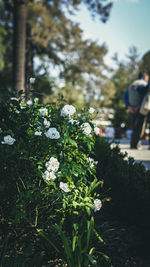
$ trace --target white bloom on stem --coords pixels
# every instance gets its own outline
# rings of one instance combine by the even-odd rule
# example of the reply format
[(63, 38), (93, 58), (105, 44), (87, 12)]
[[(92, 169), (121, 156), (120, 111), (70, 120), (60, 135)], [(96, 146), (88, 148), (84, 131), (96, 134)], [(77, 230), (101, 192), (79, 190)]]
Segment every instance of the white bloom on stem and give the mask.
[(86, 122), (82, 124), (81, 127), (85, 135), (89, 135), (91, 133), (92, 129), (89, 123)]
[(69, 192), (68, 186), (67, 183), (60, 182), (60, 186), (59, 184), (60, 189), (61, 189), (65, 192)]
[(90, 167), (93, 168), (94, 166), (94, 161), (95, 163), (94, 159), (93, 159), (89, 157), (89, 158), (86, 159), (90, 162)]
[(4, 141), (0, 142), (3, 144), (13, 145), (16, 140), (16, 139), (13, 138), (9, 135), (8, 135), (4, 137)]
[(100, 210), (102, 206), (102, 203), (100, 199), (95, 199), (94, 202), (93, 208), (95, 212)]
[(61, 112), (61, 116), (64, 117), (68, 116), (72, 116), (76, 111), (75, 107), (71, 105), (66, 105), (62, 108)]
[(40, 114), (43, 116), (48, 115), (48, 111), (47, 108), (42, 108), (40, 109), (39, 110)]
[(59, 162), (57, 159), (58, 158), (51, 157), (49, 161), (48, 162), (47, 161), (45, 165), (48, 171), (51, 171), (56, 172), (59, 168), (60, 163)]
[(50, 125), (50, 121), (48, 121), (45, 117), (44, 121), (44, 125), (47, 129)]
[(44, 180), (49, 180), (47, 181), (51, 180), (55, 180), (56, 178), (56, 176), (53, 171), (48, 171), (46, 170), (43, 175), (44, 176), (42, 176)]
[(42, 132), (40, 131), (36, 131), (34, 135), (39, 136), (43, 135), (42, 134)]
[(4, 132), (3, 131), (0, 127), (0, 133)]
[(52, 139), (59, 139), (60, 137), (60, 135), (56, 128), (49, 128), (47, 132), (45, 132), (46, 137)]
[(88, 111), (89, 111), (90, 114), (93, 114), (95, 111), (96, 110), (92, 107), (90, 107)]
[(32, 100), (29, 100), (25, 103), (30, 106), (33, 104)]

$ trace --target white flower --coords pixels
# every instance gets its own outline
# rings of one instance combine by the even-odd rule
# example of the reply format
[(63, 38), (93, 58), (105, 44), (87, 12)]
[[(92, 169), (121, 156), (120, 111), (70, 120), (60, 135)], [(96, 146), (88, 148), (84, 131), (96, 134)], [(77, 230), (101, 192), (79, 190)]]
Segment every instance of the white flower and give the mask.
[(30, 77), (32, 78), (30, 78), (30, 82), (32, 85), (35, 81), (35, 78)]
[(13, 138), (9, 135), (8, 135), (4, 137), (4, 141), (0, 142), (3, 144), (13, 145), (16, 140), (16, 139)]
[(50, 121), (48, 121), (45, 117), (44, 121), (44, 125), (47, 129), (50, 125)]
[(55, 158), (53, 157), (52, 156), (48, 162), (47, 161), (45, 165), (48, 171), (51, 171), (56, 172), (59, 168), (59, 161)]
[(39, 136), (43, 135), (42, 134), (42, 132), (40, 131), (36, 131), (34, 135)]
[(93, 208), (95, 212), (100, 210), (102, 206), (102, 203), (100, 199), (95, 199), (94, 202)]
[(69, 192), (68, 186), (67, 183), (60, 182), (60, 186), (59, 184), (60, 189), (61, 189), (65, 192)]
[(39, 108), (39, 112), (40, 112), (42, 116), (47, 115), (48, 115), (48, 111), (47, 108), (41, 108), (40, 110)]
[(16, 109), (15, 112), (15, 113), (19, 114), (20, 112), (20, 111)]
[(0, 127), (0, 133), (4, 132), (3, 131)]
[(60, 135), (56, 128), (49, 128), (47, 132), (45, 132), (46, 137), (52, 139), (59, 139), (60, 137)]
[(95, 163), (94, 159), (93, 159), (89, 157), (89, 158), (86, 159), (90, 162), (90, 167), (93, 168), (94, 166), (94, 161)]
[(76, 111), (75, 107), (71, 105), (66, 105), (62, 108), (61, 112), (61, 116), (64, 117), (68, 116), (72, 116)]
[(33, 100), (29, 100), (25, 103), (30, 106), (33, 104), (32, 101)]
[(88, 111), (89, 111), (90, 114), (93, 114), (95, 111), (96, 110), (92, 107), (90, 107)]
[(55, 180), (56, 178), (56, 176), (53, 171), (48, 171), (46, 170), (42, 177), (43, 177), (44, 180)]
[(82, 124), (81, 127), (85, 135), (89, 135), (91, 133), (92, 129), (90, 125), (90, 124), (85, 122), (85, 123)]

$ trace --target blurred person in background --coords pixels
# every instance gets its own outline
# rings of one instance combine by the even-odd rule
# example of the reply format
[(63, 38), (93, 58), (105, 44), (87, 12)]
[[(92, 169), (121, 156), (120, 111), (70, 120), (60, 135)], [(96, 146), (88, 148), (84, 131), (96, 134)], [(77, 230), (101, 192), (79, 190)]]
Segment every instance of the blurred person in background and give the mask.
[(127, 89), (123, 97), (125, 105), (128, 110), (129, 114), (130, 126), (132, 130), (132, 133), (130, 141), (130, 148), (133, 149), (138, 149), (140, 144), (140, 139), (143, 134), (145, 128), (146, 122), (146, 116), (141, 114), (139, 112), (142, 101), (144, 97), (148, 90), (150, 84), (149, 81), (149, 77), (148, 73), (144, 72), (140, 72), (139, 75), (138, 79), (133, 82)]
[(106, 138), (111, 139), (115, 138), (114, 137), (115, 131), (113, 127), (112, 126), (108, 126), (105, 130), (105, 134)]

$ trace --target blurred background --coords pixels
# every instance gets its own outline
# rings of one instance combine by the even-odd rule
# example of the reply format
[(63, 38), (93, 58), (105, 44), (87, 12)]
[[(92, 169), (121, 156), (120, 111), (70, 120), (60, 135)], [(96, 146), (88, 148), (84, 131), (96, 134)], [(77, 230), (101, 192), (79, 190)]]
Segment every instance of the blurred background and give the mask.
[[(149, 15), (150, 3), (148, 0), (119, 0), (107, 1), (99, 0), (22, 0), (0, 0), (0, 100), (5, 99), (9, 92), (13, 97), (21, 90), (23, 91), (26, 101), (38, 97), (40, 103), (48, 103), (55, 102), (60, 96), (64, 97), (67, 103), (75, 105), (80, 108), (90, 106), (96, 108), (97, 113), (94, 119), (96, 124), (105, 132), (106, 128), (112, 126), (115, 130), (115, 138), (124, 138), (125, 134), (128, 129), (128, 115), (123, 102), (123, 94), (130, 83), (137, 78), (139, 71), (146, 71), (150, 73), (150, 51), (149, 46), (150, 40), (150, 36), (148, 32), (150, 25)], [(145, 136), (149, 133), (147, 128)]]

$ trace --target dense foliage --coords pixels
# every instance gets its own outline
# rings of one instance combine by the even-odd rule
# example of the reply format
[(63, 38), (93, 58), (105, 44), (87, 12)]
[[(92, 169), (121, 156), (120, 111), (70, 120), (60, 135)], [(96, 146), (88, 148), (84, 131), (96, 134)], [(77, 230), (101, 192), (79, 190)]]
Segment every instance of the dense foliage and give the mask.
[(109, 196), (112, 200), (111, 205), (115, 213), (119, 215), (124, 220), (133, 224), (141, 229), (141, 232), (145, 240), (150, 240), (150, 233), (149, 229), (150, 221), (149, 207), (150, 203), (150, 171), (145, 169), (144, 165), (135, 162), (133, 158), (127, 158), (126, 154), (121, 153), (119, 148), (116, 144), (112, 149), (112, 145), (102, 138), (98, 138), (96, 142), (95, 148), (98, 161), (97, 170), (97, 177), (102, 176), (104, 180), (104, 187), (105, 195), (107, 191), (107, 197)]
[[(23, 104), (19, 99), (12, 98), (1, 105), (0, 110), (0, 126), (1, 130), (0, 137), (0, 150), (1, 180), (0, 184), (1, 198), (1, 213), (2, 244), (1, 249), (5, 251), (5, 241), (7, 240), (9, 255), (7, 260), (5, 253), (1, 255), (1, 260), (5, 265), (5, 261), (13, 259), (17, 260), (18, 255), (15, 256), (14, 248), (9, 248), (15, 230), (14, 244), (22, 243), (21, 262), (26, 264), (30, 262), (32, 253), (37, 254), (41, 262), (43, 258), (41, 250), (38, 254), (34, 246), (30, 251), (31, 242), (38, 240), (36, 246), (42, 246), (39, 242), (39, 238), (43, 240), (49, 244), (56, 258), (66, 262), (70, 267), (77, 266), (86, 266), (92, 263), (95, 259), (95, 249), (90, 241), (94, 233), (102, 244), (103, 241), (94, 228), (94, 216), (95, 212), (101, 209), (102, 203), (95, 189), (101, 184), (101, 180), (97, 181), (96, 174), (96, 163), (94, 159), (94, 152), (95, 134), (98, 130), (92, 123), (92, 115), (95, 109), (91, 108), (84, 114), (79, 114), (74, 106), (64, 104), (62, 100), (58, 103), (45, 106), (38, 104), (38, 98)], [(25, 240), (30, 232), (30, 244), (26, 245)], [(53, 256), (50, 252), (48, 261)], [(26, 258), (26, 250), (29, 251)]]

